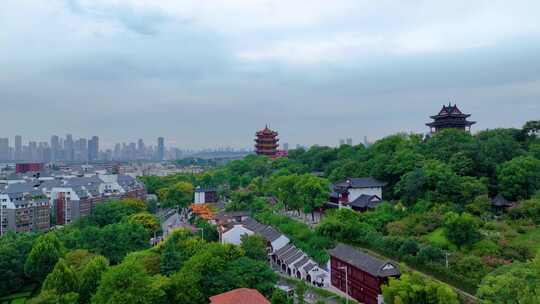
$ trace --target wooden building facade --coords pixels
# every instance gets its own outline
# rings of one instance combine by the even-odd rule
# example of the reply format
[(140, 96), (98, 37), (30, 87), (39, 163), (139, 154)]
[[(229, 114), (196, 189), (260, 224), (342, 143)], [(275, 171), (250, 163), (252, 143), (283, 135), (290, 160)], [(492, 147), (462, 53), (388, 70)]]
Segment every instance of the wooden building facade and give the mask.
[(332, 285), (361, 303), (370, 304), (382, 304), (382, 291), (381, 286), (387, 283), (390, 277), (400, 277), (399, 266), (392, 262), (378, 259), (345, 244), (338, 244), (335, 248), (330, 251), (330, 277)]

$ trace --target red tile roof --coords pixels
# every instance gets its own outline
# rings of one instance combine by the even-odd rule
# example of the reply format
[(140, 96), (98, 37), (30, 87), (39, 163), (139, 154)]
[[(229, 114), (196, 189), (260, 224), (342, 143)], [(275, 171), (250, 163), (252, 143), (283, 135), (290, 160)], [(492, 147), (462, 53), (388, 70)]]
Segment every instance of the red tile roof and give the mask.
[(234, 290), (210, 297), (211, 304), (270, 304), (270, 302), (261, 294), (257, 290), (253, 289), (244, 288), (240, 288)]

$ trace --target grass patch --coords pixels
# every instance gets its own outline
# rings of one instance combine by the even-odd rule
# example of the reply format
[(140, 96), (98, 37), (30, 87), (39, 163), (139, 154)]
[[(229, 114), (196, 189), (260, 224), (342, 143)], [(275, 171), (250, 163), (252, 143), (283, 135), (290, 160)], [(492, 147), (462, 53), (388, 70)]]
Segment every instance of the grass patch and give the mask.
[(457, 250), (457, 247), (448, 240), (446, 236), (445, 229), (441, 227), (433, 231), (424, 237), (424, 240), (429, 243), (433, 245), (444, 249), (453, 250), (453, 251)]
[(523, 234), (519, 234), (512, 242), (512, 244), (525, 246), (529, 251), (530, 253), (534, 254), (540, 250), (540, 227), (537, 228), (533, 229), (532, 229), (527, 232)]

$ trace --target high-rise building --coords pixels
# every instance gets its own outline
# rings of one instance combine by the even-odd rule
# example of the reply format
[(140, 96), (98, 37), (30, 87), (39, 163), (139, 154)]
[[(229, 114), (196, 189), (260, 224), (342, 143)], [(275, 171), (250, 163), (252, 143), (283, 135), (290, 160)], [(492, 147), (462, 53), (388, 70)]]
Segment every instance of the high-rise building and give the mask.
[(352, 138), (347, 138), (346, 140), (346, 144), (350, 146), (352, 146)]
[(288, 151), (289, 149), (289, 143), (283, 143), (283, 149), (284, 151)]
[(145, 151), (145, 146), (143, 140), (144, 139), (139, 139), (137, 145), (137, 156), (140, 158), (144, 157)]
[(21, 160), (23, 155), (22, 154), (22, 136), (18, 135), (16, 135), (15, 138), (15, 145), (14, 156), (14, 160)]
[(165, 152), (164, 139), (163, 137), (159, 137), (158, 139), (157, 152), (157, 160), (160, 161), (164, 160)]
[(344, 139), (340, 139), (339, 142), (339, 146), (345, 145), (345, 140)]
[(67, 134), (64, 142), (65, 160), (68, 161), (73, 161), (74, 159), (74, 145), (73, 138), (71, 134)]
[(75, 148), (75, 160), (77, 161), (81, 161), (83, 162), (88, 160), (89, 154), (88, 147), (88, 143), (87, 139), (83, 138), (80, 138), (80, 139), (76, 141)]
[(88, 160), (90, 161), (94, 161), (98, 160), (99, 152), (99, 140), (98, 136), (93, 136), (88, 142)]
[(9, 138), (0, 138), (0, 161), (10, 161), (10, 153)]
[(56, 161), (61, 159), (61, 148), (59, 138), (57, 135), (52, 135), (51, 138), (50, 142), (51, 150), (51, 159), (52, 161)]

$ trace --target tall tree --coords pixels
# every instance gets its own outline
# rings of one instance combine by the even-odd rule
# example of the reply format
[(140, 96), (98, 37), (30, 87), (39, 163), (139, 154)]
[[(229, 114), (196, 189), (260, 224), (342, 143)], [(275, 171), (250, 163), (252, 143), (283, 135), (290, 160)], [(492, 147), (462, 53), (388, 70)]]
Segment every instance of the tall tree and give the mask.
[(72, 268), (68, 265), (64, 259), (60, 259), (56, 264), (52, 272), (48, 274), (42, 286), (42, 290), (47, 291), (54, 291), (60, 294), (66, 294), (70, 292), (78, 292), (79, 286), (79, 280)]
[(305, 212), (311, 213), (312, 217), (312, 220), (314, 220), (314, 212), (321, 207), (328, 200), (330, 189), (330, 185), (327, 179), (317, 177), (313, 175), (309, 174), (303, 174), (299, 179), (296, 184), (297, 191), (299, 194), (298, 200), (299, 199), (303, 207)]
[(447, 238), (455, 244), (459, 246), (465, 245), (469, 245), (478, 240), (479, 236), (477, 219), (471, 215), (467, 213), (463, 213), (460, 215), (454, 212), (448, 212), (445, 216), (444, 226), (446, 230)]
[[(108, 269), (103, 275), (96, 293), (92, 298), (92, 304), (136, 304), (165, 303), (166, 299), (166, 295), (164, 287), (161, 282), (165, 283), (160, 276), (153, 277), (146, 273), (142, 265), (132, 262), (130, 263), (123, 263)], [(154, 282), (158, 282), (157, 286)]]
[(83, 304), (90, 303), (90, 299), (96, 291), (102, 276), (104, 272), (108, 269), (109, 265), (109, 261), (105, 257), (101, 256), (94, 256), (85, 266), (82, 271), (80, 275), (80, 286), (79, 291), (80, 297), (79, 301)]
[(182, 181), (174, 184), (166, 188), (158, 189), (158, 195), (164, 206), (169, 207), (176, 207), (182, 209), (187, 208), (188, 205), (193, 202), (193, 197), (194, 189), (191, 183)]
[(241, 237), (242, 242), (241, 246), (244, 251), (246, 256), (252, 259), (260, 261), (267, 261), (267, 254), (266, 241), (262, 236), (258, 235), (252, 235), (250, 236), (246, 234)]
[(500, 165), (497, 176), (499, 183), (499, 191), (509, 199), (524, 199), (528, 198), (537, 191), (540, 190), (540, 160), (530, 156), (523, 156), (515, 158)]
[(54, 233), (47, 233), (36, 240), (26, 260), (24, 269), (27, 276), (32, 278), (41, 283), (52, 270), (61, 256), (63, 255), (63, 247), (62, 245)]

